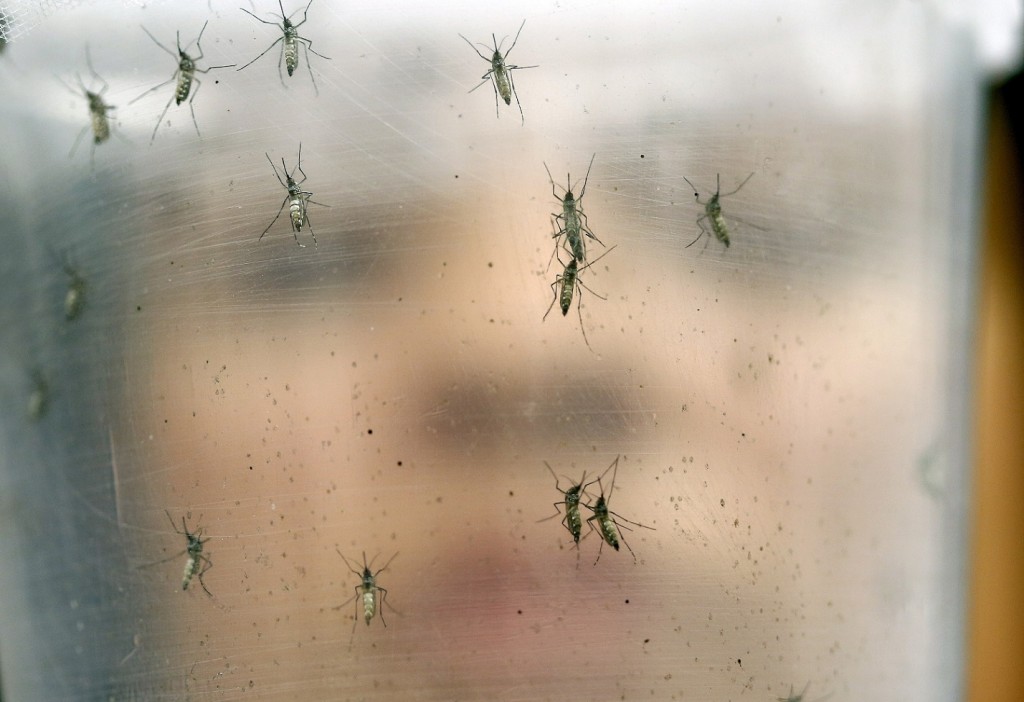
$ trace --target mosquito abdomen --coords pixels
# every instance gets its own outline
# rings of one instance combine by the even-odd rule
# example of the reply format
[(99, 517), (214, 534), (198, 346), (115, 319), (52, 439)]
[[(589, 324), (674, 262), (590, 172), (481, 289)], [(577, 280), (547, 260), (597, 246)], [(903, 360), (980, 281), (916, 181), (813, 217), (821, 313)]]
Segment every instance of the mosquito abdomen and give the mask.
[(566, 500), (567, 517), (569, 524), (570, 530), (573, 536), (575, 543), (579, 543), (582, 527), (582, 521), (579, 510), (578, 504), (571, 504)]
[(577, 276), (577, 265), (574, 258), (565, 268), (562, 278), (562, 288), (560, 294), (560, 306), (564, 316), (566, 316), (571, 304)]
[(500, 58), (500, 54), (496, 53), (495, 58), (492, 62), (494, 69), (494, 76), (498, 91), (506, 105), (510, 105), (512, 93), (508, 75), (504, 66)]
[(91, 116), (92, 129), (94, 134), (94, 144), (100, 144), (108, 140), (110, 136), (110, 124), (104, 112), (93, 112)]
[(713, 231), (717, 239), (721, 242), (728, 248), (730, 244), (729, 233), (724, 217), (719, 209), (719, 211), (709, 215)]
[(368, 627), (375, 613), (376, 606), (375, 599), (375, 591), (370, 587), (364, 586), (364, 592), (362, 596), (363, 600), (364, 616), (367, 625)]
[(292, 227), (295, 232), (301, 231), (302, 225), (304, 221), (304, 205), (301, 197), (293, 197), (290, 204), (289, 211)]
[(183, 571), (182, 590), (187, 590), (188, 587), (194, 575), (197, 563), (197, 558), (190, 555), (187, 560)]
[(297, 40), (295, 36), (287, 35), (284, 41), (284, 53), (286, 68), (288, 75), (292, 76), (298, 62)]
[(178, 106), (187, 99), (191, 91), (191, 87), (194, 76), (194, 64), (189, 60), (183, 59), (180, 64), (180, 72), (175, 92), (175, 101)]
[(110, 138), (110, 127), (106, 112), (110, 108), (103, 102), (102, 97), (98, 94), (86, 91), (86, 95), (89, 105), (91, 124), (94, 136), (94, 143), (98, 145)]
[(80, 314), (84, 306), (85, 298), (85, 281), (75, 275), (72, 279), (65, 296), (64, 304), (65, 318), (70, 321), (76, 319)]
[(609, 516), (604, 516), (598, 520), (599, 522), (602, 534), (605, 541), (617, 551), (620, 549), (618, 535), (615, 526), (612, 520)]

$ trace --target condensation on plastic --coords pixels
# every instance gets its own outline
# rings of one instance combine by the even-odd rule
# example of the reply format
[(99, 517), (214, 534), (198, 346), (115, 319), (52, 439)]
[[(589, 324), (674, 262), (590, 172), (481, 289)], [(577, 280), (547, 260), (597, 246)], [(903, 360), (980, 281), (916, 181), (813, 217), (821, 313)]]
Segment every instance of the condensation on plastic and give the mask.
[[(194, 112), (172, 103), (152, 145), (149, 138), (173, 86), (133, 99), (172, 76), (176, 63), (141, 31), (140, 23), (169, 48), (204, 31), (202, 66), (248, 62), (281, 34), (226, 3), (133, 6), (99, 2), (42, 14), (0, 57), (1, 306), (0, 311), (0, 662), (6, 699), (617, 699), (772, 700), (809, 687), (806, 699), (958, 700), (962, 687), (968, 377), (979, 80), (972, 37), (922, 4), (531, 3), (486, 10), (479, 4), (313, 3), (301, 33), (313, 40), (317, 96), (304, 63), (281, 83), (276, 48), (247, 69), (203, 73)], [(552, 260), (551, 213), (558, 209), (543, 163), (560, 183), (579, 180), (596, 153), (583, 202), (590, 227), (612, 251), (582, 277), (582, 332), (576, 308), (543, 319), (561, 263)], [(578, 553), (553, 514), (559, 495), (543, 461), (568, 478), (595, 477), (621, 455), (611, 505), (626, 521), (629, 550), (602, 549), (587, 528)], [(293, 167), (300, 143), (318, 246), (297, 247), (284, 216), (259, 240), (286, 195), (266, 159)], [(488, 66), (464, 43), (511, 35), (527, 20), (509, 61), (531, 67), (513, 73), (526, 124), (478, 81)], [(392, 607), (365, 627), (350, 600), (357, 581), (335, 550), (355, 561), (396, 558), (378, 577)], [(72, 145), (89, 120), (85, 98), (65, 86), (101, 87), (86, 67), (86, 44), (117, 120), (109, 143)], [(722, 202), (733, 245), (695, 239), (702, 211), (684, 177), (707, 195), (731, 190), (752, 172), (751, 181)], [(185, 542), (166, 516), (203, 533), (212, 568), (182, 592)], [(71, 270), (85, 282), (85, 306), (73, 321), (63, 314)], [(249, 7), (267, 19), (274, 2)]]

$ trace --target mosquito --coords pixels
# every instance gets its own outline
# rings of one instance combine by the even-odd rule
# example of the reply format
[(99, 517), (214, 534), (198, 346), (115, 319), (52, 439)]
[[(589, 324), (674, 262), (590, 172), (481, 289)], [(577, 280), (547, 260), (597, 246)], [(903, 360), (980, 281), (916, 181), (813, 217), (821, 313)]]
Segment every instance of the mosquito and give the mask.
[(65, 320), (72, 321), (78, 318), (84, 308), (85, 302), (86, 283), (84, 279), (78, 271), (68, 263), (63, 263), (63, 270), (69, 279), (64, 301)]
[[(595, 480), (585, 485), (583, 489), (596, 482), (599, 486), (601, 493), (593, 505), (585, 504), (594, 514), (586, 520), (589, 525), (594, 528), (592, 522), (597, 521), (597, 530), (602, 538), (602, 542), (595, 564), (599, 561), (602, 548), (605, 541), (618, 552), (620, 541), (627, 547), (636, 563), (636, 556), (621, 533), (621, 529), (631, 530), (617, 521), (613, 517), (636, 526), (653, 530), (654, 528), (625, 518), (609, 510), (608, 504), (615, 485), (615, 481), (620, 457), (618, 455), (610, 466)], [(600, 480), (609, 470), (613, 470), (613, 477), (607, 497), (605, 495)]]
[[(574, 294), (577, 289), (585, 288), (601, 300), (607, 300), (607, 297), (600, 295), (581, 282), (579, 277), (582, 272), (599, 261), (617, 247), (613, 246), (595, 260), (580, 267), (576, 259), (572, 258), (568, 264), (563, 264), (564, 268), (563, 273), (557, 276), (555, 281), (551, 284), (553, 299), (542, 321), (548, 316), (556, 301), (559, 302), (563, 315), (566, 316), (571, 305)], [(577, 299), (578, 314), (585, 343), (590, 347), (585, 331), (581, 311), (582, 289)], [(560, 257), (558, 263), (562, 263)]]
[[(279, 182), (288, 192), (282, 203), (278, 213), (259, 238), (260, 241), (276, 222), (285, 206), (289, 204), (289, 217), (292, 231), (296, 242), (300, 247), (305, 248), (304, 244), (300, 243), (297, 236), (304, 224), (309, 226), (310, 235), (313, 239), (315, 248), (318, 244), (311, 223), (308, 217), (308, 204), (314, 204), (324, 207), (330, 207), (311, 200), (312, 192), (302, 190), (300, 186), (306, 181), (307, 177), (301, 167), (301, 143), (299, 143), (298, 158), (296, 167), (289, 174), (282, 156), (282, 171), (285, 175), (283, 180), (267, 152), (265, 154)], [(302, 174), (302, 180), (296, 182), (293, 177), (296, 170)]]
[(46, 375), (40, 368), (35, 368), (30, 373), (30, 378), (31, 388), (26, 406), (26, 412), (29, 419), (34, 422), (41, 420), (47, 413), (50, 405), (51, 393), (49, 383)]
[(684, 176), (684, 180), (694, 189), (694, 195), (697, 203), (704, 206), (705, 214), (698, 218), (697, 223), (701, 233), (684, 248), (691, 246), (708, 232), (703, 223), (705, 219), (709, 220), (712, 231), (715, 237), (728, 248), (730, 244), (729, 231), (723, 215), (720, 203), (720, 198), (730, 196), (738, 192), (753, 176), (755, 172), (751, 172), (733, 191), (720, 195), (720, 174), (716, 174), (716, 192), (706, 202), (702, 202), (696, 187)]
[[(200, 44), (202, 36), (208, 23), (208, 20), (203, 26), (195, 42), (196, 48), (199, 52), (198, 56), (192, 57), (184, 51), (191, 45), (192, 41), (183, 49), (180, 44), (180, 31), (176, 32), (177, 56), (163, 45), (143, 26), (143, 30), (160, 48), (177, 60), (177, 69), (170, 79), (146, 91), (128, 103), (130, 104), (172, 82), (176, 82), (175, 91), (165, 106), (155, 126), (151, 139), (152, 145), (160, 125), (172, 102), (180, 106), (187, 98), (197, 135), (201, 137), (195, 115), (193, 102), (201, 85), (201, 80), (194, 74), (199, 73), (206, 74), (212, 70), (232, 67), (237, 64), (214, 66), (203, 69), (198, 68), (197, 64), (204, 56)], [(195, 91), (191, 88), (195, 83)]]
[(61, 83), (71, 92), (77, 95), (81, 94), (87, 100), (90, 120), (90, 124), (81, 129), (69, 153), (69, 158), (73, 157), (82, 139), (91, 127), (93, 139), (90, 161), (94, 161), (95, 147), (109, 140), (111, 133), (111, 128), (108, 113), (116, 109), (113, 105), (106, 104), (103, 99), (103, 95), (109, 87), (106, 81), (96, 73), (91, 60), (90, 48), (86, 45), (86, 59), (90, 74), (97, 81), (103, 85), (96, 93), (85, 86), (80, 74), (76, 73), (76, 79), (80, 93), (61, 79)]
[[(370, 570), (374, 559), (367, 565), (365, 550), (363, 554), (364, 567), (361, 573), (358, 569), (353, 567), (352, 563), (336, 548), (337, 551), (351, 571), (361, 578), (361, 584), (353, 587), (356, 593), (352, 598), (342, 603), (339, 608), (357, 598), (361, 598), (365, 621), (368, 627), (375, 614), (379, 611), (381, 620), (385, 627), (387, 626), (383, 616), (383, 608), (378, 609), (378, 604), (383, 605), (386, 599), (387, 590), (376, 583), (377, 575), (386, 569), (398, 554), (397, 552), (381, 568), (374, 572)], [(353, 632), (358, 621), (358, 604), (357, 606), (357, 614), (354, 621)]]
[(306, 53), (306, 62), (315, 90), (318, 96), (318, 89), (311, 68), (308, 56), (309, 52), (328, 60), (332, 60), (312, 49), (310, 39), (300, 36), (297, 29), (307, 21), (308, 10), (313, 0), (308, 3), (304, 11), (303, 20), (295, 25), (291, 21), (291, 16), (295, 14), (297, 10), (290, 15), (285, 15), (282, 2), (278, 0), (281, 13), (282, 23), (271, 22), (260, 18), (244, 8), (239, 9), (254, 17), (257, 21), (280, 28), (283, 34), (254, 59), (237, 70), (240, 71), (249, 66), (271, 50), (277, 43), (282, 42), (282, 48), (278, 66), (279, 70), (279, 76), (284, 86), (284, 82), (281, 73), (281, 64), (283, 59), (288, 74), (291, 78), (298, 65), (298, 49), (300, 42)]
[(562, 490), (560, 486), (560, 480), (548, 463), (544, 461), (545, 466), (556, 480), (556, 489), (563, 494), (564, 501), (552, 503), (556, 508), (556, 513), (539, 521), (546, 521), (562, 514), (558, 507), (563, 504), (565, 511), (561, 523), (573, 537), (575, 543), (578, 547), (582, 530), (582, 520), (579, 507), (582, 490), (586, 476), (585, 471), (579, 484), (573, 484), (566, 490)]
[[(514, 95), (521, 114), (521, 121), (525, 125), (525, 119), (514, 83), (511, 71), (538, 67), (537, 65), (529, 66), (519, 66), (506, 63), (507, 58), (516, 44), (526, 20), (524, 19), (509, 49), (502, 55), (501, 48), (505, 39), (499, 44), (496, 39), (496, 35), (492, 33), (492, 39), (494, 43), (491, 59), (481, 53), (477, 47), (464, 36), (459, 34), (481, 58), (489, 63), (490, 69), (481, 76), (481, 82), (468, 92), (473, 92), (490, 79), (495, 94), (496, 106), (496, 113), (500, 119), (498, 96), (509, 106)], [(481, 43), (479, 45), (490, 51), (491, 47)]]
[(78, 318), (85, 306), (86, 284), (85, 279), (71, 262), (67, 254), (58, 252), (47, 246), (50, 255), (56, 264), (60, 265), (68, 280), (68, 285), (64, 298), (64, 313), (67, 321), (72, 321)]
[(570, 176), (567, 172), (567, 185), (562, 196), (558, 196), (555, 190), (556, 186), (545, 161), (544, 165), (552, 185), (552, 195), (562, 203), (562, 214), (551, 213), (557, 226), (562, 226), (553, 236), (556, 240), (556, 251), (558, 245), (558, 241), (564, 234), (565, 238), (563, 245), (579, 264), (584, 261), (586, 253), (586, 244), (583, 238), (584, 234), (604, 246), (603, 242), (591, 231), (587, 223), (585, 214), (582, 209), (582, 201), (589, 176), (596, 153), (592, 157), (582, 188), (578, 197), (574, 197), (570, 183)]
[(204, 544), (210, 540), (209, 538), (203, 539), (203, 528), (199, 527), (195, 533), (189, 531), (183, 515), (181, 520), (182, 530), (178, 529), (168, 510), (164, 510), (175, 532), (186, 537), (187, 541), (186, 548), (162, 560), (140, 566), (140, 568), (146, 568), (168, 562), (181, 556), (187, 554), (187, 558), (182, 577), (182, 590), (187, 590), (193, 578), (197, 578), (204, 591), (211, 597), (214, 597), (205, 584), (203, 576), (213, 565), (211, 560), (204, 553)]

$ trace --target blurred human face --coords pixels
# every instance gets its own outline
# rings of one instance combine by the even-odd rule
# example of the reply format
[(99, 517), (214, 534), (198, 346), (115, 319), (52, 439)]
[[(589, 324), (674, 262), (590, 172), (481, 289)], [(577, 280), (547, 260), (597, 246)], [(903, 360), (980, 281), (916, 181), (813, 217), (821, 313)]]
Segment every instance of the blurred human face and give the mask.
[[(312, 55), (316, 89), (304, 67), (279, 78), (276, 49), (243, 70), (201, 72), (194, 131), (190, 106), (171, 104), (151, 148), (145, 145), (174, 87), (131, 101), (173, 74), (174, 65), (136, 25), (168, 45), (180, 30), (184, 46), (207, 21), (201, 67), (247, 62), (280, 35), (234, 8), (154, 7), (132, 12), (102, 4), (58, 15), (17, 48), (39, 90), (8, 77), (26, 114), (3, 122), (9, 162), (27, 164), (10, 200), (47, 192), (46, 207), (10, 208), (37, 237), (12, 242), (11, 297), (68, 286), (68, 274), (41, 251), (69, 251), (87, 287), (85, 307), (73, 321), (44, 305), (12, 305), (8, 328), (38, 342), (40, 363), (50, 367), (51, 415), (10, 433), (53, 503), (18, 499), (18, 533), (41, 533), (8, 593), (9, 611), (38, 614), (34, 660), (59, 660), (66, 676), (43, 687), (235, 699), (701, 699), (772, 699), (795, 689), (906, 699), (938, 689), (938, 638), (943, 490), (919, 479), (923, 460), (942, 454), (948, 322), (933, 243), (925, 175), (935, 166), (902, 85), (878, 86), (839, 49), (853, 30), (894, 39), (882, 60), (925, 93), (913, 16), (866, 28), (832, 16), (782, 24), (775, 7), (723, 18), (668, 4), (629, 14), (612, 5), (517, 7), (528, 19), (510, 62), (538, 67), (513, 75), (524, 113), (473, 87), (487, 67), (461, 42), (514, 33), (523, 17), (338, 6), (314, 1), (301, 31), (328, 59)], [(113, 139), (68, 165), (67, 146), (86, 118), (81, 100), (38, 77), (79, 63), (86, 34), (119, 115)], [(556, 241), (563, 183), (573, 192), (593, 234), (565, 315), (557, 302), (573, 254)], [(269, 163), (294, 171), (301, 142), (304, 227), (291, 231), (288, 194)], [(819, 50), (831, 81), (843, 67), (844, 92), (821, 98), (817, 64), (794, 73), (793, 52), (803, 45)], [(584, 477), (580, 544), (560, 523), (565, 489)], [(704, 205), (717, 189), (731, 246), (711, 235)], [(205, 558), (183, 592), (187, 536), (201, 533)], [(594, 516), (603, 495), (620, 549), (603, 542)], [(373, 617), (365, 623), (363, 568), (373, 576)]]

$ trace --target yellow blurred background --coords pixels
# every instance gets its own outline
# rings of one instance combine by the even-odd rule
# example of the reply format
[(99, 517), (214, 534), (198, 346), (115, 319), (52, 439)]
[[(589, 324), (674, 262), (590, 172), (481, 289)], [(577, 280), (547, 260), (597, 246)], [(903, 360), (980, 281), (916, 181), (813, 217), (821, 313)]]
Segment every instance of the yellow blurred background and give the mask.
[(1024, 205), (1022, 201), (1020, 108), (1022, 80), (1019, 75), (994, 91), (988, 123), (983, 207), (984, 229), (977, 337), (977, 410), (971, 589), (969, 612), (969, 644), (968, 699), (974, 702), (998, 702), (1024, 699), (1024, 541), (1024, 426), (1021, 419), (1024, 406)]

